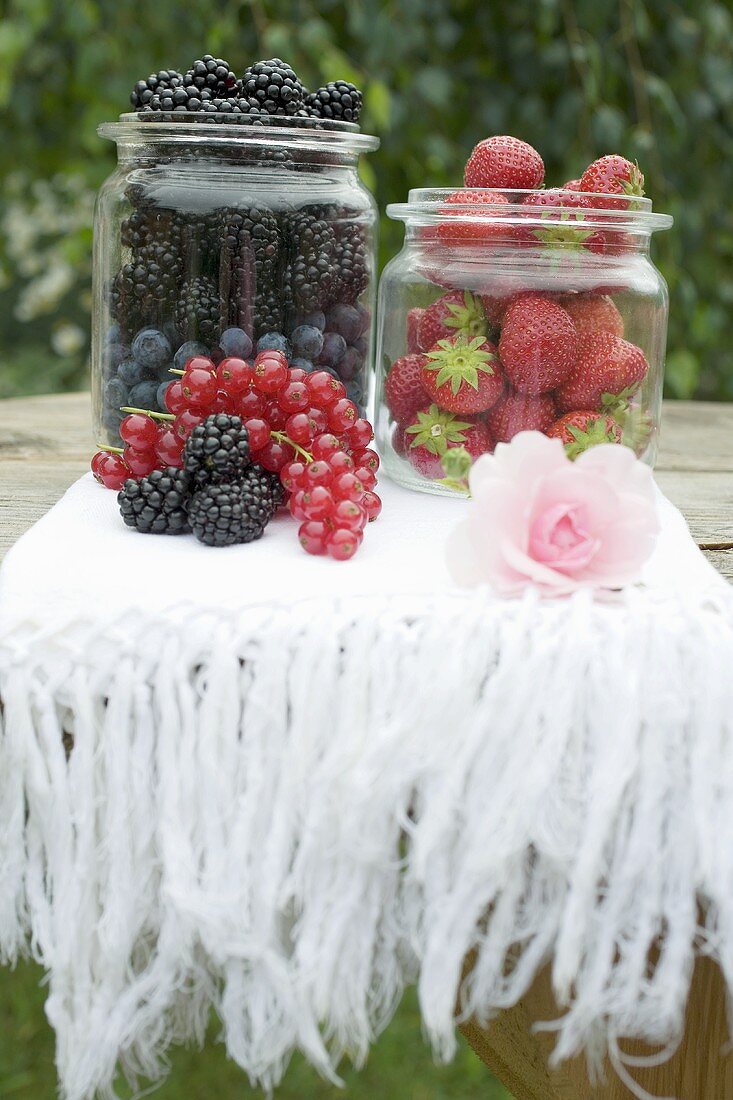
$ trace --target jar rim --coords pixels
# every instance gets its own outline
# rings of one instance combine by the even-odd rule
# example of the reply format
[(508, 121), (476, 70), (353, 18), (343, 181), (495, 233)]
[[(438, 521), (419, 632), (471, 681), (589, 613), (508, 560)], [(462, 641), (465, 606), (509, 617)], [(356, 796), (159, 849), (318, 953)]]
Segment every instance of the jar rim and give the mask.
[[(394, 220), (401, 220), (410, 225), (435, 225), (449, 218), (470, 224), (486, 224), (486, 220), (507, 225), (554, 225), (571, 219), (590, 228), (608, 228), (611, 224), (615, 229), (644, 233), (671, 228), (675, 219), (670, 215), (653, 211), (651, 198), (584, 192), (578, 192), (594, 202), (590, 207), (577, 207), (559, 204), (523, 205), (523, 200), (530, 196), (539, 196), (562, 189), (455, 188), (417, 188), (409, 190), (407, 202), (389, 204), (386, 209), (388, 216)], [(447, 204), (446, 200), (459, 191), (478, 197), (500, 193), (511, 200), (508, 208), (506, 202), (481, 202), (480, 207), (474, 202)], [(624, 208), (608, 208), (609, 199), (628, 202)]]
[(356, 155), (376, 150), (380, 144), (380, 138), (362, 132), (356, 124), (326, 120), (325, 127), (322, 121), (284, 116), (271, 116), (265, 123), (246, 121), (247, 116), (240, 116), (241, 122), (219, 122), (218, 117), (200, 112), (181, 112), (162, 114), (160, 118), (131, 113), (119, 115), (119, 121), (101, 123), (96, 132), (103, 138), (115, 141), (119, 145), (153, 145), (163, 142), (200, 143), (274, 144), (295, 149), (319, 149)]

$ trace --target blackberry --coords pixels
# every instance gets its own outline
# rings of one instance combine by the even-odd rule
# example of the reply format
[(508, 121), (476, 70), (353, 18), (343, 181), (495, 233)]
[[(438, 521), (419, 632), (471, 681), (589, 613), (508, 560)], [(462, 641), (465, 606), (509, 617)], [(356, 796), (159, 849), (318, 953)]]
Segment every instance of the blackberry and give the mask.
[(170, 92), (183, 84), (183, 76), (177, 70), (171, 69), (153, 73), (145, 80), (141, 80), (136, 83), (130, 96), (131, 105), (137, 110), (143, 110), (149, 106), (154, 97)]
[(182, 287), (175, 308), (175, 321), (180, 332), (188, 339), (198, 339), (210, 346), (214, 344), (222, 327), (221, 320), (221, 308), (219, 291), (215, 282), (208, 277), (198, 277), (185, 282)]
[(230, 95), (237, 85), (237, 79), (228, 63), (222, 59), (215, 59), (211, 54), (206, 54), (202, 59), (195, 61), (183, 78), (183, 87), (191, 87), (200, 92), (206, 90), (214, 97), (222, 98)]
[(178, 86), (155, 95), (143, 110), (144, 112), (189, 113), (201, 111), (207, 102), (213, 98), (207, 89), (200, 90), (193, 86)]
[(299, 112), (304, 106), (305, 89), (292, 68), (279, 58), (264, 61), (260, 61), (247, 68), (242, 78), (242, 94), (249, 99), (251, 105), (268, 114), (293, 115)]
[(228, 483), (205, 486), (193, 495), (189, 510), (191, 527), (196, 538), (207, 545), (220, 547), (253, 541), (261, 537), (275, 509), (270, 477), (263, 477), (264, 471), (254, 466), (246, 470), (240, 479)]
[(255, 303), (253, 323), (254, 329), (254, 335), (256, 339), (266, 333), (283, 330), (283, 297), (279, 285), (269, 287), (259, 287)]
[(220, 413), (211, 415), (193, 429), (186, 442), (183, 453), (184, 468), (197, 486), (219, 483), (241, 476), (250, 464), (249, 440), (247, 431), (239, 417), (228, 414)]
[(189, 479), (183, 470), (171, 467), (161, 470), (155, 470), (139, 480), (128, 479), (118, 495), (118, 501), (122, 517), (126, 525), (144, 533), (176, 535), (186, 533), (190, 530), (187, 511), (189, 484)]
[(246, 268), (254, 272), (257, 284), (264, 282), (271, 284), (274, 280), (280, 245), (280, 233), (277, 219), (273, 212), (265, 207), (254, 206), (242, 209), (231, 209), (223, 211), (222, 226), (222, 248), (229, 263), (236, 269)]
[(114, 280), (110, 292), (110, 310), (128, 336), (158, 318), (162, 310), (173, 310), (179, 281), (180, 259), (178, 253), (170, 250), (162, 243), (152, 243), (138, 251), (131, 262), (123, 265)]
[(358, 123), (363, 101), (363, 96), (360, 90), (350, 82), (338, 80), (329, 83), (307, 96), (305, 100), (306, 107), (318, 117), (340, 121)]
[(309, 312), (319, 309), (330, 301), (334, 277), (334, 261), (336, 250), (336, 240), (333, 227), (325, 220), (308, 211), (302, 211), (287, 218), (291, 260), (287, 267), (285, 279), (289, 301), (298, 312)]

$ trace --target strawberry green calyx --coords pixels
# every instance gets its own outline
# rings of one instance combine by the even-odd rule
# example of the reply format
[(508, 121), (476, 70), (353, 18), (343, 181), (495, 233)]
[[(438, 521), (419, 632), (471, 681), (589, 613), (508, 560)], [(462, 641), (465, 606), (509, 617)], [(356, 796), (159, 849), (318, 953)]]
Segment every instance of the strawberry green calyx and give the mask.
[(493, 364), (496, 360), (496, 355), (484, 348), (485, 340), (481, 335), (469, 340), (464, 336), (460, 335), (452, 340), (440, 340), (434, 349), (427, 353), (427, 361), (424, 368), (437, 372), (436, 385), (440, 387), (448, 382), (455, 396), (464, 382), (474, 390), (479, 390), (479, 373), (494, 375), (495, 371)]
[(620, 179), (619, 182), (623, 190), (623, 193), (629, 196), (641, 197), (645, 195), (644, 186), (644, 176), (639, 168), (638, 163), (634, 162), (629, 174), (629, 180)]
[(620, 431), (618, 425), (607, 416), (603, 416), (588, 421), (584, 427), (571, 424), (567, 425), (567, 432), (572, 438), (572, 442), (565, 443), (565, 451), (568, 457), (573, 460), (585, 451), (594, 446), (602, 444), (619, 442)]
[(488, 331), (488, 324), (484, 309), (480, 299), (466, 290), (463, 296), (463, 304), (455, 303), (447, 303), (448, 315), (444, 318), (443, 323), (447, 328), (454, 329), (462, 335), (469, 337), (480, 336), (485, 337)]
[(620, 413), (616, 417), (622, 432), (622, 443), (632, 449), (637, 455), (641, 455), (649, 444), (653, 429), (653, 422), (651, 416), (638, 405), (629, 405)]
[(618, 419), (626, 413), (629, 408), (631, 399), (636, 393), (639, 387), (638, 383), (621, 390), (618, 394), (606, 393), (604, 392), (601, 397), (601, 411)]
[(456, 446), (448, 449), (441, 461), (442, 468), (446, 476), (439, 483), (456, 492), (469, 493), (468, 476), (474, 459), (464, 446)]
[(583, 214), (562, 214), (555, 223), (532, 231), (538, 242), (547, 247), (562, 247), (579, 249), (585, 247), (586, 243), (597, 236), (597, 230), (583, 228)]
[(440, 457), (446, 455), (449, 444), (464, 444), (466, 440), (466, 432), (472, 427), (469, 422), (460, 420), (454, 415), (441, 409), (433, 403), (426, 411), (417, 412), (417, 421), (406, 428), (406, 434), (410, 436), (410, 447), (425, 447), (430, 453)]

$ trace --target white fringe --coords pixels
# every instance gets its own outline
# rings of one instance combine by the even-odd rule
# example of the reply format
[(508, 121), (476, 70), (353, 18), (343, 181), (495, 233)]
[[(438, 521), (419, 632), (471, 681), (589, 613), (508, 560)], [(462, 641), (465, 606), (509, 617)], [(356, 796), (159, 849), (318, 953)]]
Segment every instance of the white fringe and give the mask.
[[(296, 1048), (334, 1082), (342, 1054), (361, 1064), (409, 983), (417, 981), (425, 1028), (440, 1058), (454, 1053), (456, 1015), (485, 1019), (519, 1000), (548, 960), (562, 1016), (554, 1022), (557, 1060), (587, 1051), (591, 1072), (599, 1072), (606, 1053), (627, 1077), (617, 1039), (630, 1034), (672, 1050), (681, 1033), (696, 944), (720, 964), (729, 989), (733, 984), (733, 606), (723, 591), (705, 605), (635, 590), (613, 605), (594, 604), (586, 594), (549, 605), (532, 597), (503, 605), (474, 594), (449, 599), (318, 602), (222, 617), (181, 609), (175, 620), (146, 617), (38, 636), (15, 635), (0, 646), (0, 957), (10, 963), (29, 952), (50, 972), (48, 1016), (57, 1033), (59, 1081), (68, 1100), (114, 1097), (118, 1065), (134, 1086), (164, 1076), (169, 1045), (203, 1038), (210, 1007), (220, 1016), (228, 1055), (266, 1090), (276, 1086)], [(472, 951), (475, 965), (462, 980), (464, 959)]]

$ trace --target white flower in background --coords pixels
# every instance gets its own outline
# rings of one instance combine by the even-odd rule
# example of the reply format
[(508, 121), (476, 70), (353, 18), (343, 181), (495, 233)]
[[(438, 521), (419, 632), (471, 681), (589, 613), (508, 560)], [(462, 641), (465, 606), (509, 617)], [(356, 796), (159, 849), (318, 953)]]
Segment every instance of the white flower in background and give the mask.
[(69, 357), (75, 355), (84, 345), (86, 337), (83, 329), (78, 325), (71, 323), (65, 322), (58, 325), (54, 330), (51, 336), (51, 342), (54, 352), (61, 357)]
[(43, 274), (29, 282), (21, 291), (14, 312), (17, 319), (21, 321), (29, 321), (52, 311), (74, 283), (76, 273), (70, 264), (56, 260)]

